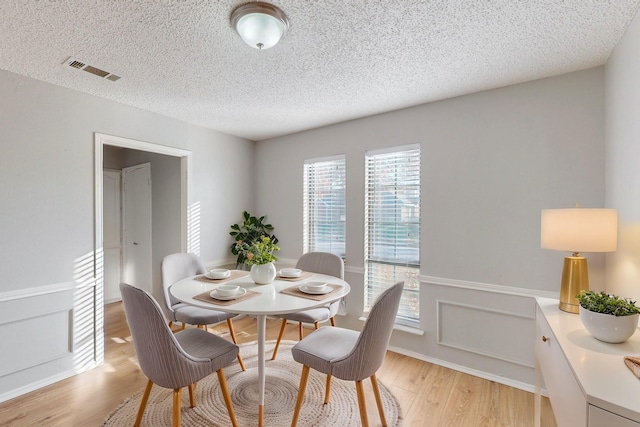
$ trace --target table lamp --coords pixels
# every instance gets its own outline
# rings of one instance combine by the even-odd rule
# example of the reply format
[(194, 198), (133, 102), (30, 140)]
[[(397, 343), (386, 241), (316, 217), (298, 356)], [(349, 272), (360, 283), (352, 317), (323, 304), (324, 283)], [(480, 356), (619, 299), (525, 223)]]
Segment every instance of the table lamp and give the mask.
[(579, 292), (589, 290), (588, 270), (586, 257), (580, 256), (580, 252), (612, 252), (616, 250), (617, 242), (617, 211), (613, 209), (585, 209), (576, 207), (569, 209), (542, 209), (541, 214), (541, 248), (571, 252), (572, 256), (566, 256), (564, 260), (561, 283), (559, 308), (564, 311), (572, 313), (579, 313), (579, 303), (575, 297)]

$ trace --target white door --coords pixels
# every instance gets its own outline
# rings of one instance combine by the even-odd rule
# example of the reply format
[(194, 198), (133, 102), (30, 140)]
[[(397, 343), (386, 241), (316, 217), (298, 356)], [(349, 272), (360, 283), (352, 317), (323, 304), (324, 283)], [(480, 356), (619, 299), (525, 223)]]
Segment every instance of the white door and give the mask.
[(150, 162), (139, 165), (122, 169), (122, 172), (123, 249), (123, 281), (136, 287), (152, 292), (152, 248), (151, 244), (152, 228), (152, 206)]
[(121, 300), (119, 288), (119, 284), (122, 279), (121, 274), (122, 251), (121, 250), (121, 172), (114, 170), (103, 170), (103, 229), (104, 273), (104, 299), (105, 303), (109, 303)]

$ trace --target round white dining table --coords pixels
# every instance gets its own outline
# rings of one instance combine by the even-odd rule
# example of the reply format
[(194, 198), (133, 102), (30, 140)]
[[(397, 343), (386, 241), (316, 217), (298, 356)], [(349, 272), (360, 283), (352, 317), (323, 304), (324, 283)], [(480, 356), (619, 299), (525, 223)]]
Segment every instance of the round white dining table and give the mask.
[[(189, 277), (177, 282), (170, 287), (170, 292), (177, 300), (193, 306), (220, 311), (255, 316), (257, 320), (258, 343), (258, 355), (259, 399), (258, 418), (260, 427), (264, 426), (265, 357), (266, 321), (267, 316), (291, 313), (322, 306), (341, 299), (351, 291), (348, 283), (336, 277), (319, 274), (314, 274), (299, 281), (282, 280), (277, 277), (271, 284), (263, 285), (255, 284), (248, 274), (242, 277), (223, 281), (203, 280), (202, 275)], [(221, 284), (228, 285), (237, 285), (246, 290), (255, 292), (259, 295), (226, 305), (221, 305), (194, 299), (195, 296), (211, 291)], [(339, 289), (321, 300), (307, 298), (281, 293), (286, 289), (294, 286), (298, 286), (311, 281), (319, 281), (334, 285), (341, 285)]]

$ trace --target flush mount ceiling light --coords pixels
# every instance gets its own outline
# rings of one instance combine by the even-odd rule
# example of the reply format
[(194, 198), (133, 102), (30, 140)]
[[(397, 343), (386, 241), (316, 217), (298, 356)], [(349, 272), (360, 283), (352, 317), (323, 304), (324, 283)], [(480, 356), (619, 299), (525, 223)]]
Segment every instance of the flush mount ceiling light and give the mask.
[(270, 4), (261, 2), (255, 2), (242, 5), (233, 10), (231, 17), (231, 23), (243, 40), (250, 46), (261, 50), (270, 48), (277, 44), (289, 27), (289, 21), (285, 14), (278, 8)]

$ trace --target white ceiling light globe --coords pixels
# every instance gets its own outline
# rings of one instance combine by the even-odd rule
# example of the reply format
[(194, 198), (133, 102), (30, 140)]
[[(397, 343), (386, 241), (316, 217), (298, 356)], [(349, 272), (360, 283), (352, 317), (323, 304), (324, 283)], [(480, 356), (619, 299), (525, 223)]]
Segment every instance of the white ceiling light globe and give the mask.
[(276, 45), (288, 29), (289, 25), (288, 19), (281, 10), (267, 3), (256, 2), (240, 6), (233, 11), (231, 17), (231, 22), (234, 27), (243, 40), (250, 46), (260, 50), (268, 49)]
[(269, 15), (258, 13), (252, 13), (241, 17), (236, 25), (237, 31), (245, 42), (250, 46), (261, 49), (269, 49), (278, 43), (284, 33), (284, 26), (282, 22), (275, 18)]

